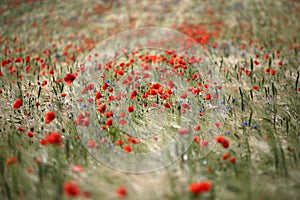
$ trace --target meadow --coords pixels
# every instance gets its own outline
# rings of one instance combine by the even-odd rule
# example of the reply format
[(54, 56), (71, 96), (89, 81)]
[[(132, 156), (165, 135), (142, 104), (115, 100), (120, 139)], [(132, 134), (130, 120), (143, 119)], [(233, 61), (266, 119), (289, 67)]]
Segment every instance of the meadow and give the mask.
[(3, 0), (0, 7), (0, 199), (203, 199), (231, 199), (276, 200), (300, 198), (300, 91), (299, 74), (300, 26), (300, 2), (296, 0), (263, 1), (221, 0), (210, 1), (172, 0), (161, 1), (81, 0)]

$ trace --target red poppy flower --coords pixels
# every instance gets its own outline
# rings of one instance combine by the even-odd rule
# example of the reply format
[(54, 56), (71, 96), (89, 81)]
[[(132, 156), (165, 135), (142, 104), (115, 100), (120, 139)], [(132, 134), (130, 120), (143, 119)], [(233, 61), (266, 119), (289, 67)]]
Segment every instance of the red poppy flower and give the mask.
[(258, 90), (259, 89), (259, 85), (254, 85), (253, 88), (253, 90)]
[(96, 142), (93, 140), (89, 140), (87, 145), (89, 145), (87, 146), (91, 148), (95, 146)]
[(122, 140), (117, 140), (116, 144), (117, 142), (117, 145), (123, 145), (124, 141)]
[(126, 196), (127, 192), (127, 189), (123, 186), (118, 187), (116, 190), (116, 194), (120, 197), (122, 197)]
[(197, 143), (199, 142), (199, 136), (194, 136), (193, 141)]
[(63, 191), (65, 196), (71, 197), (75, 197), (79, 195), (80, 195), (80, 190), (78, 186), (74, 182), (68, 181), (64, 183), (63, 186)]
[(17, 163), (17, 159), (14, 157), (9, 157), (11, 158), (7, 158), (6, 163), (7, 165), (16, 164)]
[(129, 107), (128, 105), (127, 111), (129, 112), (133, 112), (134, 110), (134, 106), (130, 105)]
[(111, 118), (107, 120), (106, 123), (107, 126), (111, 126), (113, 123), (113, 118), (112, 120)]
[(17, 109), (21, 107), (22, 105), (22, 99), (21, 98), (17, 98), (13, 104), (12, 107), (15, 109)]
[(46, 145), (48, 143), (47, 139), (40, 139), (40, 144), (42, 145)]
[(49, 133), (46, 138), (47, 142), (48, 143), (52, 144), (61, 145), (62, 143), (62, 139), (61, 134), (55, 131), (54, 131), (50, 133)]
[(122, 119), (118, 122), (122, 125), (123, 125), (127, 123), (127, 121), (123, 119)]
[(178, 133), (181, 134), (185, 134), (189, 132), (189, 129), (187, 128), (179, 128)]
[(110, 111), (106, 112), (106, 118), (109, 118), (113, 116), (113, 111)]
[(124, 151), (127, 152), (131, 152), (132, 149), (131, 148), (129, 145), (125, 145), (123, 148)]
[(18, 129), (20, 131), (25, 131), (25, 128), (21, 126), (19, 126)]
[(276, 74), (276, 70), (275, 69), (271, 69), (270, 72), (273, 76), (274, 75)]
[(218, 127), (222, 125), (220, 121), (217, 121), (213, 124), (216, 124), (214, 125)]
[(68, 95), (65, 93), (61, 93), (60, 96), (62, 97), (66, 97)]
[(44, 116), (45, 123), (48, 124), (55, 119), (55, 113), (52, 111), (48, 111), (50, 112), (47, 112)]
[(199, 144), (201, 144), (199, 145), (203, 147), (208, 145), (209, 143), (209, 141), (207, 140), (201, 140)]
[(212, 185), (210, 181), (206, 180), (207, 181), (195, 182), (191, 183), (189, 186), (189, 191), (195, 194), (204, 193), (202, 192), (207, 192), (211, 189)]
[(210, 94), (206, 94), (205, 97), (206, 101), (207, 100), (211, 99), (211, 95)]
[(82, 172), (83, 168), (80, 164), (77, 164), (73, 165), (73, 166), (71, 170), (73, 173), (78, 172)]
[(106, 110), (107, 107), (106, 104), (102, 103), (104, 104), (100, 104), (97, 109), (101, 114), (104, 114)]
[(184, 92), (180, 95), (180, 98), (184, 99), (187, 98), (187, 94), (188, 93)]
[(28, 137), (33, 137), (34, 135), (35, 134), (31, 131), (28, 131), (27, 134)]
[(195, 131), (197, 131), (201, 129), (200, 125), (195, 125), (194, 128)]
[(225, 137), (221, 136), (217, 136), (215, 139), (218, 143), (223, 144), (221, 145), (225, 148), (228, 148), (229, 146), (229, 142)]
[(225, 160), (229, 158), (230, 154), (231, 153), (227, 152), (222, 155), (222, 159)]
[(73, 84), (71, 83), (75, 80), (76, 76), (75, 74), (69, 73), (65, 75), (64, 80), (68, 85)]
[(229, 162), (234, 163), (236, 162), (236, 158), (234, 156), (229, 158)]

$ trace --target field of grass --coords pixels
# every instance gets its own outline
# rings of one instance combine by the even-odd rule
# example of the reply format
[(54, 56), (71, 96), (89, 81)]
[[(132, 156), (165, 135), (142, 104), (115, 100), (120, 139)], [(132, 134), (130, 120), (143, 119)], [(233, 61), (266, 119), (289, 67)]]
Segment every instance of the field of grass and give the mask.
[[(132, 0), (126, 1), (110, 0), (3, 0), (0, 6), (0, 187), (0, 199), (190, 199), (212, 199), (295, 200), (300, 198), (300, 85), (299, 80), (300, 22), (300, 2), (296, 0), (262, 1), (223, 0), (207, 1), (179, 0)], [(141, 49), (134, 51), (119, 50), (111, 63), (101, 55), (106, 50), (115, 47), (108, 42), (101, 46), (110, 37), (128, 30), (145, 27), (159, 27), (177, 31), (193, 38), (192, 43), (173, 40), (171, 36), (158, 35), (150, 39), (154, 43), (163, 37), (171, 47), (191, 44), (195, 51), (177, 54), (170, 49), (148, 51)], [(162, 149), (175, 138), (187, 140), (186, 146), (176, 146), (165, 156), (135, 160), (137, 155)], [(142, 74), (143, 78), (132, 81), (129, 76)], [(89, 85), (89, 78), (97, 79), (94, 86)], [(140, 71), (141, 67), (150, 66), (149, 70)], [(163, 81), (165, 77), (173, 73), (172, 78)], [(135, 35), (128, 42), (138, 40)], [(177, 83), (176, 87), (172, 87), (171, 80)], [(223, 109), (210, 109), (217, 105)], [(120, 101), (115, 100), (119, 91)], [(100, 64), (94, 69), (94, 61)], [(182, 97), (185, 89), (188, 97)], [(83, 61), (87, 69), (83, 69)]]

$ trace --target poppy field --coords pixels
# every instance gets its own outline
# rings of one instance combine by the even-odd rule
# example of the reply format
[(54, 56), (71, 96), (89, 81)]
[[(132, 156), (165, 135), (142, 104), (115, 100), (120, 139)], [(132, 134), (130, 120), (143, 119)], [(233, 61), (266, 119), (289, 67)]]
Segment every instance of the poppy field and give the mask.
[(300, 85), (299, 81), (300, 71), (299, 55), (300, 47), (300, 2), (296, 0), (264, 1), (221, 0), (209, 1), (175, 0), (158, 1), (84, 0), (73, 1), (41, 0), (4, 0), (0, 6), (0, 191), (0, 199), (205, 199), (249, 199), (253, 200), (284, 199), (300, 199)]

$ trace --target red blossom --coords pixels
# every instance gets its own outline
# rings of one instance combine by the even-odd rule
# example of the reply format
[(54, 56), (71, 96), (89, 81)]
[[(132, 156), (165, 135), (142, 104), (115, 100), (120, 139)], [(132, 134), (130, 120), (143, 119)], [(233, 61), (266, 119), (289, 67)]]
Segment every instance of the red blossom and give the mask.
[(16, 157), (9, 157), (11, 158), (7, 158), (6, 163), (7, 165), (16, 164), (17, 162), (17, 161)]
[(27, 134), (28, 137), (33, 137), (34, 135), (35, 134), (31, 131), (28, 131)]
[(12, 107), (15, 109), (17, 109), (21, 107), (23, 103), (21, 98), (17, 98), (13, 104)]
[(48, 124), (54, 120), (56, 116), (54, 112), (52, 111), (48, 111), (50, 112), (45, 113), (44, 118), (46, 124)]
[(233, 163), (233, 165), (236, 161), (236, 158), (234, 156), (229, 158), (229, 162)]
[(134, 110), (134, 106), (130, 105), (129, 107), (128, 105), (127, 111), (129, 112), (133, 112)]
[(125, 145), (123, 148), (124, 151), (127, 152), (131, 152), (132, 149), (131, 148), (129, 145)]
[(223, 160), (227, 160), (229, 158), (230, 154), (231, 153), (227, 152), (223, 154), (222, 157)]
[(209, 180), (205, 180), (205, 181), (196, 182), (192, 182), (189, 186), (189, 191), (195, 194), (204, 193), (202, 192), (207, 192), (211, 189), (212, 185), (210, 181)]
[(65, 75), (64, 80), (66, 83), (67, 84), (69, 85), (72, 84), (73, 81), (75, 80), (76, 76), (75, 74), (69, 73)]
[(274, 75), (276, 74), (276, 70), (275, 69), (271, 69), (270, 72), (273, 76)]
[(253, 88), (253, 90), (258, 90), (259, 89), (259, 85), (254, 85)]
[(120, 197), (122, 197), (126, 196), (127, 192), (127, 189), (123, 186), (118, 187), (116, 190), (116, 194)]
[(65, 196), (70, 197), (75, 197), (79, 195), (80, 195), (80, 188), (75, 183), (71, 181), (68, 181), (64, 183), (63, 186), (63, 191)]
[(107, 126), (111, 126), (113, 123), (113, 118), (112, 120), (111, 118), (107, 120), (106, 123)]
[(229, 146), (229, 141), (223, 136), (218, 136), (214, 139), (219, 143), (223, 145), (222, 146), (225, 148), (228, 148)]
[(186, 134), (190, 131), (189, 130), (188, 128), (179, 128), (178, 133), (182, 135), (185, 134)]
[(73, 166), (71, 170), (73, 173), (78, 172), (82, 172), (83, 168), (80, 164), (77, 164), (73, 165)]
[(61, 134), (55, 131), (54, 131), (50, 133), (49, 133), (46, 138), (47, 143), (46, 141), (46, 143), (58, 145), (61, 145), (62, 143), (62, 139)]

